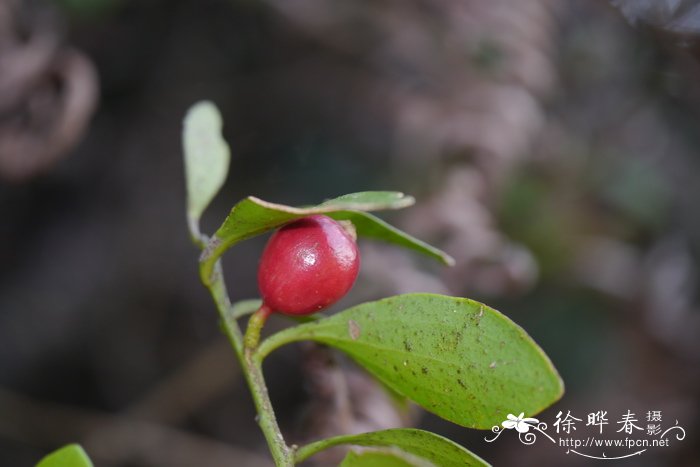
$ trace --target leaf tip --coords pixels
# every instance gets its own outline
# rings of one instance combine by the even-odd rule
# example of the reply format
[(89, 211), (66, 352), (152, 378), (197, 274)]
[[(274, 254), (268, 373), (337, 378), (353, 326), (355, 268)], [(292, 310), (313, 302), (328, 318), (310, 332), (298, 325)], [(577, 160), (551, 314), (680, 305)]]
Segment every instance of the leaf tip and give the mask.
[(409, 195), (404, 194), (406, 193), (400, 192), (396, 192), (397, 198), (397, 199), (401, 203), (397, 206), (400, 208), (409, 207), (415, 204), (416, 200), (413, 196)]
[(219, 126), (222, 126), (222, 118), (218, 108), (211, 100), (201, 100), (194, 103), (187, 111), (183, 123), (186, 126), (192, 124), (193, 120), (200, 118), (199, 115), (205, 115)]
[(453, 267), (457, 264), (455, 258), (448, 254), (443, 252), (441, 255), (441, 259), (444, 264), (449, 267)]
[(62, 467), (66, 466), (77, 467), (92, 467), (93, 465), (89, 457), (81, 445), (76, 443), (71, 443), (49, 454), (40, 460), (36, 467)]

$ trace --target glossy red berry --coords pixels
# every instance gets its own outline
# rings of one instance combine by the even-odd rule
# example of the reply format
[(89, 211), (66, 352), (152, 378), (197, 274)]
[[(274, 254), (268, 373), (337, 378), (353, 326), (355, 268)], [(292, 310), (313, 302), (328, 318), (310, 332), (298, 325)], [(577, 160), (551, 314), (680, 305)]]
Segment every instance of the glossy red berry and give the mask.
[(314, 313), (334, 303), (344, 296), (352, 286), (357, 276), (359, 268), (359, 254), (355, 240), (338, 222), (326, 216), (314, 215), (297, 220), (286, 225), (273, 234), (263, 252), (258, 271), (258, 283), (264, 304), (273, 310), (292, 315), (302, 315)]

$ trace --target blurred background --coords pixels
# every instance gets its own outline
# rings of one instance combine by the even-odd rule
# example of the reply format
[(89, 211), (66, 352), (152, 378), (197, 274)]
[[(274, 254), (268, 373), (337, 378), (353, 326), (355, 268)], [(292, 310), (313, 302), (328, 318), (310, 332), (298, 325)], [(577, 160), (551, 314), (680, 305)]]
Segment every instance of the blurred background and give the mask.
[[(211, 98), (221, 108), (233, 157), (228, 183), (204, 218), (203, 231), (212, 232), (234, 203), (248, 194), (287, 204), (315, 203), (348, 192), (381, 189), (405, 191), (419, 199), (416, 207), (384, 217), (455, 256), (458, 265), (448, 270), (389, 246), (364, 241), (361, 276), (352, 292), (336, 308), (411, 290), (467, 296), (493, 305), (525, 328), (551, 357), (568, 387), (564, 399), (538, 416), (550, 426), (559, 410), (581, 417), (606, 409), (612, 426), (629, 409), (645, 424), (646, 411), (662, 411), (664, 427), (677, 422), (687, 430), (686, 439), (610, 465), (695, 466), (700, 455), (700, 275), (700, 2), (680, 0), (555, 1), (325, 0), (0, 0), (0, 465), (28, 466), (64, 443), (80, 441), (99, 466), (270, 466), (248, 393), (232, 352), (218, 329), (215, 309), (197, 276), (197, 253), (187, 236), (180, 132), (183, 115), (194, 101)], [(344, 432), (410, 425), (431, 429), (461, 443), (495, 465), (586, 466), (591, 462), (540, 442), (528, 448), (511, 435), (486, 444), (487, 433), (461, 428), (415, 409), (403, 413), (391, 405), (381, 391), (348, 362), (314, 346), (292, 346), (271, 356), (265, 370), (283, 431), (295, 443)], [(224, 261), (232, 299), (256, 297), (255, 269), (265, 238), (257, 238), (230, 250)], [(286, 325), (283, 319), (273, 319), (271, 329)]]

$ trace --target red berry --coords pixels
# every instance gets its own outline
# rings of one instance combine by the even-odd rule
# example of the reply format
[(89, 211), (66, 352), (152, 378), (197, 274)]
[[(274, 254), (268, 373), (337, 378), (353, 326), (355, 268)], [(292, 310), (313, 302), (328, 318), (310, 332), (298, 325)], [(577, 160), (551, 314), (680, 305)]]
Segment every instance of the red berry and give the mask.
[(273, 234), (263, 252), (258, 271), (258, 283), (264, 304), (273, 310), (292, 315), (302, 315), (314, 313), (334, 303), (344, 296), (352, 286), (357, 276), (359, 268), (359, 253), (354, 238), (335, 220), (323, 215), (314, 215), (297, 220), (286, 225)]

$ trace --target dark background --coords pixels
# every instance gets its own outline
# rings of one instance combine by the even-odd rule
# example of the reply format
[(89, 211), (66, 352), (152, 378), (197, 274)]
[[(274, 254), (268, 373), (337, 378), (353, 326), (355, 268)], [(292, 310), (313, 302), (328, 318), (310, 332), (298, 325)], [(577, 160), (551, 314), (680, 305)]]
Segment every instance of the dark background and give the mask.
[[(623, 413), (630, 409), (646, 427), (646, 411), (662, 410), (664, 427), (678, 422), (687, 432), (686, 439), (610, 465), (697, 466), (700, 419), (699, 261), (700, 137), (700, 16), (695, 2), (612, 2), (533, 0), (518, 2), (407, 0), (360, 1), (72, 0), (53, 2), (0, 0), (0, 423), (0, 465), (31, 466), (45, 453), (69, 442), (81, 442), (99, 466), (266, 466), (266, 448), (235, 359), (218, 329), (214, 307), (197, 277), (197, 254), (186, 233), (180, 129), (185, 110), (198, 99), (212, 99), (221, 109), (232, 154), (230, 179), (204, 218), (203, 231), (212, 232), (234, 202), (249, 194), (287, 204), (313, 203), (348, 192), (385, 188), (416, 195), (418, 206), (386, 217), (406, 230), (447, 250), (458, 262), (450, 271), (389, 246), (362, 242), (363, 266), (357, 285), (338, 307), (407, 291), (432, 291), (476, 298), (498, 308), (531, 333), (557, 366), (568, 388), (563, 399), (538, 417), (551, 425), (559, 409), (584, 419), (588, 412), (608, 410), (611, 433)], [(283, 431), (294, 441), (334, 433), (333, 395), (323, 392), (329, 370), (309, 365), (319, 350), (293, 346), (274, 354), (265, 370)], [(523, 447), (510, 432), (491, 445), (482, 440), (488, 433), (460, 428), (416, 411), (413, 422), (458, 441), (495, 465), (590, 465), (590, 461), (544, 443)], [(232, 299), (256, 297), (255, 264), (266, 239), (247, 241), (228, 253), (224, 263)], [(41, 40), (52, 43), (43, 68), (28, 65)], [(66, 65), (70, 53), (82, 57), (83, 68)], [(10, 80), (20, 64), (27, 66), (27, 78)], [(356, 427), (369, 423), (358, 408)], [(392, 425), (391, 417), (370, 423)]]

